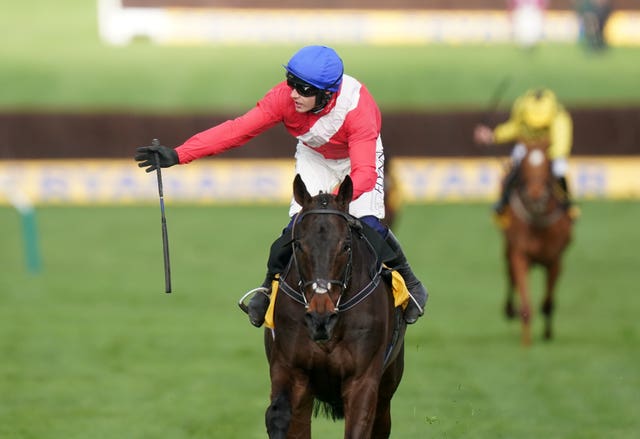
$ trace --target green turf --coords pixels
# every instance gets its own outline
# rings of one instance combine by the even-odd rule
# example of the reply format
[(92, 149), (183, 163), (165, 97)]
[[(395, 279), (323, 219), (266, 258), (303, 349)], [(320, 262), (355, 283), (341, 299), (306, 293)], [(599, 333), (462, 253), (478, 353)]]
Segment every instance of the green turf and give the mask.
[[(0, 208), (3, 241), (0, 251), (0, 432), (2, 439), (203, 438), (248, 439), (265, 437), (263, 419), (268, 397), (268, 378), (260, 331), (250, 326), (235, 304), (240, 294), (260, 282), (268, 245), (286, 221), (286, 207), (167, 207), (171, 248), (174, 294), (163, 293), (162, 254), (158, 207), (83, 208), (50, 207), (37, 210), (44, 265), (40, 275), (26, 273), (18, 213), (8, 208)], [(539, 315), (534, 316), (535, 342), (529, 350), (520, 347), (518, 323), (505, 321), (501, 314), (504, 285), (500, 237), (490, 221), (488, 206), (479, 204), (435, 204), (406, 206), (395, 229), (417, 273), (426, 281), (431, 293), (428, 316), (408, 330), (405, 375), (393, 404), (393, 438), (497, 438), (628, 439), (640, 430), (636, 409), (640, 406), (639, 298), (637, 290), (640, 202), (582, 202), (583, 217), (576, 226), (574, 242), (568, 252), (557, 299), (556, 340), (545, 344), (540, 338), (542, 327)], [(315, 437), (341, 437), (342, 424), (321, 420), (314, 422)], [(541, 276), (537, 270), (531, 277), (540, 301)]]
[[(96, 2), (83, 0), (61, 0), (52, 5), (48, 0), (24, 0), (19, 2), (6, 2), (0, 15), (0, 82), (7, 85), (0, 94), (0, 110), (94, 111), (227, 113), (241, 111), (250, 107), (274, 84), (284, 78), (282, 66), (300, 45), (161, 47), (142, 41), (122, 48), (103, 45), (98, 38)], [(369, 46), (335, 45), (345, 62), (347, 72), (367, 84), (384, 111), (457, 108), (473, 108), (486, 109), (497, 86), (506, 77), (510, 82), (503, 99), (504, 106), (527, 88), (543, 84), (555, 88), (562, 100), (573, 106), (640, 104), (640, 48), (614, 48), (603, 54), (589, 53), (577, 44), (544, 45), (532, 52), (525, 52), (512, 45), (444, 45), (375, 47)]]

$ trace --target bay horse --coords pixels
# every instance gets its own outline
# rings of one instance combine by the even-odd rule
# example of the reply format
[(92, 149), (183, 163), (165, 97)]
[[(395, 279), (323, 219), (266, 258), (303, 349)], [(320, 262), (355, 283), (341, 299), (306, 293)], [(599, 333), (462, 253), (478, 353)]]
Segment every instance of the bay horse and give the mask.
[(293, 255), (288, 267), (280, 277), (274, 306), (273, 329), (265, 329), (265, 348), (270, 370), (271, 387), (270, 400), (265, 416), (266, 428), (270, 439), (303, 439), (311, 437), (311, 417), (322, 414), (335, 420), (344, 419), (344, 437), (353, 439), (388, 438), (391, 430), (390, 403), (404, 373), (404, 336), (406, 328), (400, 307), (395, 307), (390, 284), (370, 242), (363, 233), (361, 222), (347, 213), (354, 187), (348, 175), (340, 186), (337, 195), (322, 193), (312, 197), (298, 174), (294, 181), (294, 198), (303, 208), (294, 220), (291, 236)]
[(515, 318), (517, 314), (514, 304), (514, 289), (519, 293), (519, 314), (522, 325), (522, 344), (526, 346), (531, 345), (531, 324), (532, 312), (528, 274), (533, 266), (542, 266), (546, 272), (546, 290), (541, 307), (541, 311), (545, 318), (543, 337), (547, 341), (553, 338), (552, 322), (555, 287), (561, 271), (562, 256), (571, 241), (572, 227), (572, 220), (566, 210), (565, 195), (558, 186), (551, 170), (551, 162), (547, 155), (548, 143), (527, 143), (527, 152), (520, 164), (516, 179), (505, 214), (503, 228), (508, 279), (505, 313), (508, 318)]

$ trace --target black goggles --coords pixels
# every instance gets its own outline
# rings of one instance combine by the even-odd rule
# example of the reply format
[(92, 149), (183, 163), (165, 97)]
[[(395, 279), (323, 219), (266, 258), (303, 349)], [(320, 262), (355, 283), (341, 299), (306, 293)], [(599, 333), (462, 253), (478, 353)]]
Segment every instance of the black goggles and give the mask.
[(287, 85), (291, 88), (296, 90), (297, 93), (304, 97), (309, 97), (318, 95), (321, 90), (313, 86), (298, 78), (290, 73), (287, 73), (286, 77), (287, 81)]

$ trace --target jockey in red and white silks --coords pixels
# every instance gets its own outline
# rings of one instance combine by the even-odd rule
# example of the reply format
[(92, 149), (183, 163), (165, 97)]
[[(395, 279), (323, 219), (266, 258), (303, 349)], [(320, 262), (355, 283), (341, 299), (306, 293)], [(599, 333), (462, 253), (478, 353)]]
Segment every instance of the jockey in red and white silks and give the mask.
[[(348, 174), (353, 182), (353, 196), (349, 212), (359, 219), (369, 240), (381, 243), (376, 248), (382, 261), (390, 268), (399, 272), (404, 280), (412, 299), (403, 312), (406, 323), (414, 323), (423, 313), (428, 294), (426, 289), (414, 274), (394, 234), (380, 221), (384, 216), (384, 157), (381, 136), (381, 113), (375, 101), (365, 86), (352, 77), (344, 74), (343, 62), (333, 49), (323, 46), (306, 46), (293, 55), (285, 67), (286, 80), (276, 85), (247, 113), (197, 134), (175, 149), (158, 145), (138, 148), (136, 157), (140, 167), (147, 167), (147, 173), (158, 167), (168, 167), (178, 164), (185, 164), (202, 157), (214, 155), (244, 144), (254, 137), (278, 124), (282, 123), (290, 134), (297, 139), (296, 168), (310, 194), (333, 193)], [(262, 325), (269, 300), (272, 282), (285, 268), (292, 255), (290, 231), (296, 214), (301, 208), (293, 199), (289, 211), (290, 223), (271, 247), (265, 279), (262, 286), (248, 293), (255, 293), (247, 306), (250, 322), (256, 326)]]
[[(279, 123), (283, 123), (288, 132), (298, 139), (296, 158), (296, 172), (300, 174), (310, 193), (314, 195), (320, 192), (333, 192), (346, 175), (350, 175), (354, 186), (354, 200), (350, 206), (350, 213), (357, 217), (370, 215), (380, 218), (384, 217), (383, 170), (384, 163), (383, 148), (380, 136), (381, 118), (379, 109), (366, 87), (355, 79), (345, 74), (340, 88), (320, 112), (298, 113), (291, 102), (291, 90), (285, 81), (275, 86), (246, 114), (197, 134), (176, 149), (181, 164), (206, 156), (214, 155), (244, 144), (252, 138)], [(290, 211), (290, 217), (298, 212), (300, 208), (292, 199)]]

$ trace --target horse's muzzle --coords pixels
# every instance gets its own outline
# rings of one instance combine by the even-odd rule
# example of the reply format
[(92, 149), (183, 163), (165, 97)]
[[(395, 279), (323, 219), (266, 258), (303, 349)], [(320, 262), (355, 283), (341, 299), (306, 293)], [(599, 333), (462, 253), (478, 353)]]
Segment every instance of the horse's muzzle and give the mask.
[(305, 313), (305, 320), (309, 333), (311, 339), (316, 342), (326, 342), (331, 338), (333, 330), (338, 320), (338, 312), (325, 313), (321, 314), (317, 312), (313, 311)]

